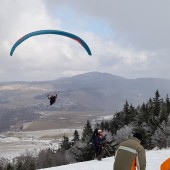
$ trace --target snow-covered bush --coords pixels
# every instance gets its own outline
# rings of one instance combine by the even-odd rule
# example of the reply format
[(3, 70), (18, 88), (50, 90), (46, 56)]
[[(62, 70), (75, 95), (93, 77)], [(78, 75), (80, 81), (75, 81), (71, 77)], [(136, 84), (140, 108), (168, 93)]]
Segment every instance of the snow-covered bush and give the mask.
[(160, 149), (168, 147), (170, 147), (170, 127), (168, 126), (167, 125), (165, 122), (163, 122), (160, 127), (159, 126), (152, 137), (152, 143), (154, 147), (158, 147)]
[(133, 128), (134, 127), (125, 125), (124, 127), (118, 130), (117, 131), (115, 136), (114, 137), (116, 142), (119, 143), (127, 139), (132, 136), (132, 132)]

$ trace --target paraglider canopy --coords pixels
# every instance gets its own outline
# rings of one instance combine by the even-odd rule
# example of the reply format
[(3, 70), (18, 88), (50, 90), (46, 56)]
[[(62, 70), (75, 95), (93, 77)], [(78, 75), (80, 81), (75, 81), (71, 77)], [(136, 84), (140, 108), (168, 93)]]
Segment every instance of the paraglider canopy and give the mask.
[(27, 34), (21, 38), (13, 45), (11, 49), (10, 54), (12, 56), (14, 52), (17, 47), (18, 46), (24, 41), (29, 38), (33, 36), (41, 35), (46, 34), (51, 34), (65, 36), (77, 41), (78, 42), (82, 45), (89, 55), (93, 55), (92, 54), (89, 47), (88, 46), (85, 41), (76, 35), (73, 34), (68, 32), (57, 30), (40, 30), (38, 31), (32, 32)]

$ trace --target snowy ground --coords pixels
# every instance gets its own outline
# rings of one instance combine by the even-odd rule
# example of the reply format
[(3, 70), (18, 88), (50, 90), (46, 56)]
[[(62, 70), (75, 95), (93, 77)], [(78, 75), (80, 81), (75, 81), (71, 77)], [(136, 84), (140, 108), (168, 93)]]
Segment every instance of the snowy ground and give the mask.
[[(98, 161), (96, 160), (84, 162), (71, 164), (67, 165), (50, 168), (42, 169), (45, 170), (68, 170), (66, 169), (73, 170), (113, 170), (114, 157), (111, 157), (107, 158), (101, 160), (103, 161)], [(160, 170), (160, 167), (161, 163), (170, 157), (170, 149), (165, 149), (167, 150), (157, 150), (147, 151), (146, 153), (147, 165), (146, 170)]]
[[(76, 129), (52, 129), (50, 130), (33, 131), (21, 132), (9, 132), (1, 134), (0, 135), (0, 157), (11, 159), (22, 154), (31, 153), (36, 154), (41, 150), (47, 148), (52, 148), (57, 149), (59, 144), (59, 143), (64, 135), (69, 136), (67, 137), (72, 137), (75, 130)], [(81, 129), (77, 129), (81, 135), (82, 130)]]

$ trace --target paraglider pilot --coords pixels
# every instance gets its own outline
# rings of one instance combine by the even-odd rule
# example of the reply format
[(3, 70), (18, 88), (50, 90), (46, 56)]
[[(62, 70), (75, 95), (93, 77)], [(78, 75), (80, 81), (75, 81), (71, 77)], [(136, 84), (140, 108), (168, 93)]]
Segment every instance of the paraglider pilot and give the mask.
[(50, 105), (54, 104), (55, 103), (57, 98), (57, 93), (54, 97), (54, 95), (51, 96), (47, 95), (47, 96), (50, 101)]

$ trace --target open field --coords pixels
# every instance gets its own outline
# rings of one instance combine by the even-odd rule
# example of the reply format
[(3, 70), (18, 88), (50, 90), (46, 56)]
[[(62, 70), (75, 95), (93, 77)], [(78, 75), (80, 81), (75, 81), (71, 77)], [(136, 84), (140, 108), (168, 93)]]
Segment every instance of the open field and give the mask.
[[(70, 138), (72, 138), (73, 134), (75, 129), (52, 129), (50, 130), (31, 131), (21, 132), (11, 132), (1, 133), (0, 136), (0, 157), (4, 157), (10, 159), (11, 159), (22, 154), (31, 153), (36, 154), (41, 150), (46, 148), (50, 148), (57, 149), (63, 135), (67, 136)], [(80, 135), (82, 132), (82, 130), (81, 129), (77, 129)]]
[(97, 124), (95, 123), (99, 122), (104, 119), (111, 119), (113, 114), (112, 113), (90, 112), (57, 112), (53, 111), (49, 112), (41, 112), (41, 118), (38, 120), (34, 121), (30, 123), (26, 123), (23, 130), (26, 131), (42, 130), (57, 129), (65, 129), (69, 128), (74, 129), (82, 129), (87, 121), (88, 120), (90, 121), (92, 125)]
[(61, 140), (64, 135), (69, 137), (71, 139), (76, 128), (76, 130), (78, 130), (80, 137), (83, 129), (87, 120), (91, 120), (92, 128), (95, 123), (104, 119), (108, 119), (112, 118), (112, 115), (108, 113), (101, 113), (95, 112), (91, 113), (85, 112), (79, 113), (81, 112), (48, 112), (50, 111), (41, 113), (41, 119), (36, 121), (30, 122), (25, 123), (22, 131), (10, 131), (5, 133), (1, 133), (0, 136), (0, 156), (3, 157), (9, 158), (11, 159), (22, 154), (30, 152), (36, 154), (39, 150), (47, 148), (52, 148), (57, 149)]

